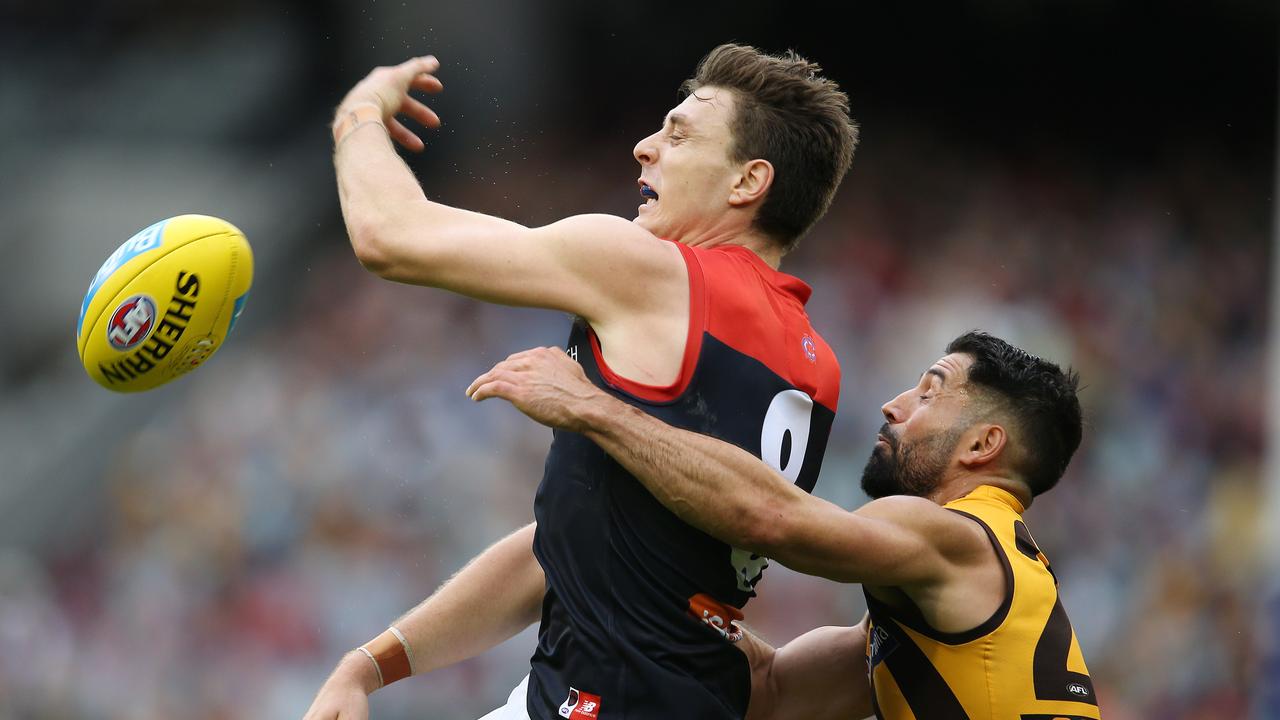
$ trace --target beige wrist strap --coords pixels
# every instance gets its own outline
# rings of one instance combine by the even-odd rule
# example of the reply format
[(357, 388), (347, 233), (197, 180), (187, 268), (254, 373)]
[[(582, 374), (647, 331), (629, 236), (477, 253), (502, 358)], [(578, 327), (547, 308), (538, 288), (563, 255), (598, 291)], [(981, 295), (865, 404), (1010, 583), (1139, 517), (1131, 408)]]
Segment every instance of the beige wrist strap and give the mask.
[(380, 109), (375, 103), (360, 103), (349, 108), (336, 119), (333, 128), (333, 135), (336, 148), (345, 138), (358, 128), (368, 124), (377, 124), (386, 130)]
[(378, 674), (380, 687), (384, 687), (414, 674), (414, 662), (411, 648), (406, 638), (396, 626), (391, 626), (377, 637), (357, 649), (363, 653), (372, 661)]

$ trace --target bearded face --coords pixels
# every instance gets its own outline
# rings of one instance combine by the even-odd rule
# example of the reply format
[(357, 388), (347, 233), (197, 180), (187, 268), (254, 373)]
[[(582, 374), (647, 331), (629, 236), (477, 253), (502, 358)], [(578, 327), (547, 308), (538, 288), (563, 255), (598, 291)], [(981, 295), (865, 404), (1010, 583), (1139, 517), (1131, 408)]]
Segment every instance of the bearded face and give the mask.
[(963, 429), (956, 427), (911, 440), (899, 437), (886, 422), (879, 431), (883, 442), (877, 442), (863, 471), (861, 486), (864, 492), (873, 499), (893, 495), (930, 496), (938, 487)]

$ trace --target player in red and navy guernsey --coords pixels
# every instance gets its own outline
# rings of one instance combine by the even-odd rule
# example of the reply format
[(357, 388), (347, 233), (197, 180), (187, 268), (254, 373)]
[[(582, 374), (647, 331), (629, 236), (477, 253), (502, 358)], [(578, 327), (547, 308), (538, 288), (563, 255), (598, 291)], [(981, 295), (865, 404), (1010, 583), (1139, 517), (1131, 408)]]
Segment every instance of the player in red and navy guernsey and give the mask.
[[(839, 364), (804, 312), (809, 286), (776, 268), (826, 210), (850, 164), (857, 136), (844, 93), (812, 63), (792, 53), (774, 57), (744, 46), (723, 45), (704, 58), (660, 130), (635, 145), (642, 204), (634, 221), (606, 215), (579, 215), (537, 229), (429, 201), (389, 141), (420, 151), (424, 143), (395, 118), (402, 113), (431, 128), (440, 119), (407, 91), (439, 92), (438, 61), (430, 56), (371, 72), (340, 104), (333, 128), (339, 195), (353, 247), (362, 264), (384, 278), (450, 290), (489, 302), (550, 308), (578, 316), (567, 347), (596, 384), (666, 423), (730, 441), (767, 461), (807, 492), (817, 479), (839, 396)], [(743, 718), (759, 678), (739, 645), (741, 609), (752, 596), (768, 561), (724, 544), (680, 521), (591, 441), (563, 431), (555, 436), (535, 503), (535, 522), (498, 542), (381, 635), (345, 656), (306, 714), (307, 720), (368, 717), (367, 694), (389, 683), (473, 657), (540, 619), (539, 638), (529, 675), (487, 719), (645, 720)]]
[[(608, 717), (661, 718), (738, 718), (744, 715), (750, 693), (750, 673), (745, 655), (730, 643), (741, 632), (733, 625), (761, 577), (767, 560), (731, 547), (684, 523), (660, 504), (636, 479), (583, 435), (557, 431), (535, 503), (537, 529), (533, 547), (547, 578), (547, 595), (529, 685), (530, 717), (540, 708), (556, 708), (569, 687), (597, 698)], [(765, 459), (808, 492), (816, 482), (833, 420), (839, 388), (839, 371), (835, 356), (811, 326), (803, 308), (811, 290), (802, 282), (770, 267), (751, 251), (731, 244), (706, 250), (679, 245), (689, 273), (691, 308), (687, 342), (678, 380), (665, 388), (631, 382), (611, 371), (600, 355), (598, 338), (583, 324), (576, 325), (568, 344), (593, 382), (668, 424), (725, 439)]]

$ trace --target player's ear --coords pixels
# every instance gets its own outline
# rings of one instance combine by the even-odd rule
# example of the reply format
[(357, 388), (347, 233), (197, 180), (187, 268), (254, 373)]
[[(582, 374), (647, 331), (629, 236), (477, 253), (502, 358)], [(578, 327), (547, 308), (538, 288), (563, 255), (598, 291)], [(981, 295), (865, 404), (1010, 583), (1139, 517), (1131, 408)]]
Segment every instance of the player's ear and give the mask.
[(1001, 424), (976, 424), (970, 434), (969, 441), (960, 460), (966, 467), (975, 468), (990, 464), (999, 458), (1006, 448), (1008, 441), (1007, 431)]
[(741, 206), (760, 201), (772, 184), (774, 173), (773, 165), (764, 159), (753, 159), (741, 165), (735, 179), (729, 199), (730, 206)]

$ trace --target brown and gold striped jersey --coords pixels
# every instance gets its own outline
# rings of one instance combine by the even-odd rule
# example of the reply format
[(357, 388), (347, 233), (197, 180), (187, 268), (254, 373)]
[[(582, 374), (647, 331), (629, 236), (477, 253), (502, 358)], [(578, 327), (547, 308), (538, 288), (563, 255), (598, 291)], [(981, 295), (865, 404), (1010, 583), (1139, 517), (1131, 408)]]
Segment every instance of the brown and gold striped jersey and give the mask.
[(1073, 629), (1058, 595), (1056, 578), (1047, 559), (1035, 543), (1020, 515), (1025, 510), (1011, 493), (986, 484), (943, 506), (978, 523), (985, 529), (1004, 567), (1006, 594), (1004, 602), (988, 621), (965, 633), (944, 633), (931, 628), (917, 609), (891, 608), (867, 593), (870, 616), (867, 657), (876, 715), (882, 720), (950, 720), (954, 719), (1045, 720), (1097, 720), (1100, 716), (1092, 684)]

